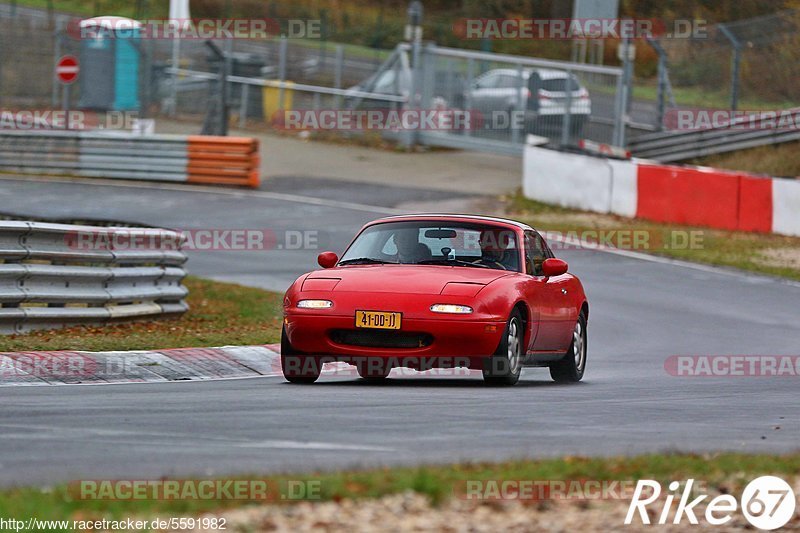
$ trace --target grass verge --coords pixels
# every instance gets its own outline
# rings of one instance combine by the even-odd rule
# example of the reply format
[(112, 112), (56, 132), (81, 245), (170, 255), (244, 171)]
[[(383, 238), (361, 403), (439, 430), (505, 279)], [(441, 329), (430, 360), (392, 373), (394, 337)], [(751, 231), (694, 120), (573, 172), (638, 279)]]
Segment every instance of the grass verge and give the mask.
[(23, 335), (0, 336), (0, 351), (62, 350), (113, 351), (121, 350), (158, 349), (231, 345), (253, 345), (279, 342), (280, 337), (282, 310), (282, 295), (268, 291), (193, 277), (189, 277), (183, 282), (189, 290), (188, 301), (191, 310), (179, 318), (148, 322), (137, 322), (96, 327), (80, 326), (56, 330), (38, 331)]
[[(541, 231), (576, 232), (578, 236), (590, 231), (627, 231), (646, 232), (649, 237), (648, 245), (640, 247), (634, 246), (627, 248), (640, 252), (694, 262), (735, 268), (752, 272), (800, 280), (800, 238), (768, 234), (727, 231), (691, 226), (660, 223), (611, 215), (600, 214), (559, 207), (531, 200), (519, 193), (507, 199), (507, 208), (511, 217), (527, 223)], [(683, 246), (693, 234), (694, 246)]]
[[(514, 480), (521, 481), (590, 480), (627, 482), (645, 478), (663, 482), (693, 478), (705, 482), (710, 487), (723, 487), (726, 492), (739, 490), (753, 477), (770, 474), (789, 479), (800, 475), (800, 453), (785, 455), (757, 455), (728, 453), (700, 454), (664, 454), (609, 458), (567, 458), (401, 468), (391, 468), (294, 476), (286, 475), (264, 477), (239, 476), (235, 479), (260, 479), (279, 488), (270, 503), (288, 503), (311, 498), (293, 498), (282, 491), (286, 486), (312, 482), (319, 487), (319, 496), (312, 499), (322, 501), (374, 498), (409, 491), (426, 495), (435, 505), (463, 493), (466, 481)], [(240, 507), (265, 501), (241, 500), (145, 500), (125, 501), (105, 499), (86, 500), (76, 499), (77, 491), (68, 484), (46, 489), (19, 488), (0, 491), (0, 517), (39, 517), (45, 519), (115, 519), (136, 516), (145, 518), (160, 513), (166, 515), (190, 515)]]

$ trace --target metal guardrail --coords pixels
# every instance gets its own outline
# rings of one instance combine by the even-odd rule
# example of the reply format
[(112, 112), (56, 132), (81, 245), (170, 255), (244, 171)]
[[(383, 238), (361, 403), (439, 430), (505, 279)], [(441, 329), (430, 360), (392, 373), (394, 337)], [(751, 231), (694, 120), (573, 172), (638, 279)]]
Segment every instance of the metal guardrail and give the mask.
[(0, 171), (52, 174), (68, 174), (84, 176), (135, 179), (152, 179), (162, 181), (186, 181), (186, 169), (188, 161), (187, 148), (188, 143), (185, 137), (168, 135), (138, 136), (68, 131), (0, 131)]
[(259, 170), (258, 141), (252, 138), (172, 135), (152, 135), (142, 136), (118, 132), (42, 131), (0, 130), (0, 171), (26, 173), (194, 183), (211, 183), (257, 187), (259, 183)]
[(36, 329), (51, 329), (78, 324), (95, 324), (182, 314), (189, 308), (183, 299), (189, 293), (181, 283), (186, 274), (183, 265), (187, 259), (181, 248), (185, 238), (177, 232), (158, 229), (128, 228), (114, 228), (19, 221), (0, 221), (0, 334), (21, 333)]
[[(403, 96), (347, 89), (320, 86), (276, 80), (271, 80), (231, 75), (227, 77), (227, 82), (246, 85), (284, 89), (290, 89), (294, 91), (314, 93), (327, 95), (358, 98), (366, 98), (379, 101), (405, 103), (408, 99)], [(209, 72), (175, 68), (165, 68), (165, 73), (178, 75), (185, 78), (208, 81), (215, 80), (219, 78), (217, 74)]]
[[(751, 119), (742, 116), (728, 124), (702, 130), (663, 132), (641, 135), (630, 140), (628, 148), (634, 156), (664, 162), (672, 162), (767, 145), (777, 144), (800, 140), (800, 131), (795, 128), (774, 128), (775, 119), (766, 117), (757, 120), (745, 129), (742, 125), (751, 123)], [(786, 110), (793, 114), (800, 113), (800, 109)]]

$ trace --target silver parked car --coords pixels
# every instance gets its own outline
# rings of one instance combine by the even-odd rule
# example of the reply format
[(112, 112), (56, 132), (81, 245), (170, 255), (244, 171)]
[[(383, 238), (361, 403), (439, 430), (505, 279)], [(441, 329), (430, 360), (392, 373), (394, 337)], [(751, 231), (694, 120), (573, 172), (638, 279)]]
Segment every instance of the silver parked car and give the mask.
[(475, 79), (465, 95), (465, 105), (487, 116), (497, 111), (510, 113), (518, 109), (524, 112), (526, 133), (553, 133), (561, 130), (564, 116), (567, 109), (567, 101), (571, 99), (569, 106), (571, 128), (573, 135), (580, 134), (591, 113), (591, 102), (588, 91), (583, 87), (577, 77), (561, 70), (551, 69), (528, 69), (520, 71), (515, 69), (493, 69)]

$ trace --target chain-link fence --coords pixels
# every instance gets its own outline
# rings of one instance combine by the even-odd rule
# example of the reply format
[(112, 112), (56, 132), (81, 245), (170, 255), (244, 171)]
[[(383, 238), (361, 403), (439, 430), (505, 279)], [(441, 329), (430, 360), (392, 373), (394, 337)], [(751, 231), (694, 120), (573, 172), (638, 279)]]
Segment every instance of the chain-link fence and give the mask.
[[(255, 80), (272, 81), (284, 80), (298, 86), (306, 85), (346, 90), (368, 79), (392, 52), (386, 51), (376, 55), (329, 43), (283, 39), (265, 41), (245, 40), (231, 40), (217, 43), (228, 58), (232, 80), (247, 79), (252, 83), (236, 82), (230, 84), (229, 105), (241, 124), (246, 120), (268, 121), (278, 107), (297, 106), (301, 108), (330, 108), (340, 105), (341, 95), (318, 93), (291, 89), (291, 93), (284, 91), (281, 101), (270, 102), (272, 92), (262, 90)], [(185, 40), (180, 43), (179, 67), (183, 72), (167, 71), (171, 65), (173, 42), (153, 40), (154, 91), (157, 96), (158, 110), (171, 114), (204, 114), (209, 85), (201, 73), (218, 73), (221, 67), (217, 58), (202, 40)]]
[[(202, 124), (203, 133), (224, 133), (220, 121), (241, 126), (286, 128), (287, 111), (299, 112), (335, 110), (388, 112), (438, 110), (456, 111), (470, 115), (467, 123), (442, 130), (399, 131), (383, 122), (375, 129), (406, 141), (518, 152), (528, 133), (549, 137), (557, 144), (573, 144), (581, 137), (609, 144), (619, 123), (617, 108), (620, 69), (440, 47), (421, 43), (417, 69), (411, 44), (400, 45), (393, 51), (377, 51), (308, 39), (231, 39), (219, 40), (142, 38), (130, 44), (135, 74), (124, 82), (137, 85), (135, 103), (130, 109), (144, 116), (180, 116)], [(114, 93), (121, 90), (118, 58), (107, 61), (102, 39), (76, 35), (72, 17), (17, 15), (1, 17), (3, 45), (0, 66), (1, 105), (6, 108), (57, 109), (66, 106), (62, 99), (63, 86), (55, 79), (54, 68), (59, 56), (73, 54), (82, 60), (82, 74), (71, 92), (69, 106), (103, 110), (115, 107)], [(333, 125), (337, 133), (363, 133), (363, 127), (348, 125)], [(114, 70), (114, 84), (101, 92), (98, 80), (108, 78)], [(112, 38), (110, 55), (116, 55), (123, 42)], [(316, 128), (304, 122), (298, 129)], [(227, 84), (220, 83), (227, 72)]]
[[(467, 111), (472, 119), (457, 131), (423, 132), (422, 138), (430, 142), (442, 141), (455, 146), (469, 137), (471, 143), (483, 141), (510, 143), (513, 150), (530, 134), (549, 138), (554, 144), (573, 145), (584, 138), (603, 143), (612, 143), (615, 126), (620, 127), (617, 93), (622, 72), (617, 68), (479, 52), (430, 45), (423, 48), (420, 65), (422, 108), (453, 107)], [(446, 133), (449, 139), (441, 138)]]
[[(800, 105), (800, 92), (797, 81), (800, 76), (800, 64), (797, 51), (800, 44), (800, 11), (783, 11), (771, 15), (728, 23), (706, 26), (699, 34), (688, 37), (659, 39), (659, 43), (666, 55), (669, 86), (665, 95), (669, 107), (738, 110), (783, 109)], [(637, 98), (654, 98), (655, 90), (652, 84), (639, 84), (634, 93)]]
[(17, 16), (15, 17), (0, 17), (0, 105), (6, 108), (24, 108), (60, 105), (60, 92), (55, 75), (55, 63), (60, 55), (77, 53), (77, 43), (62, 39), (54, 23), (64, 21), (54, 21), (44, 17)]

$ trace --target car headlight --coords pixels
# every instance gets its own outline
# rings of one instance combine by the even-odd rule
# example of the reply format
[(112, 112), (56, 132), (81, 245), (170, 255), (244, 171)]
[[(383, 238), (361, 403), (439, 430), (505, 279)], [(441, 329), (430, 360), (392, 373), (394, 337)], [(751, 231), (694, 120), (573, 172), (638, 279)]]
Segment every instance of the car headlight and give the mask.
[(469, 314), (473, 312), (473, 310), (470, 306), (451, 304), (435, 304), (430, 307), (431, 312), (441, 313), (458, 314)]
[(325, 309), (333, 307), (333, 302), (328, 300), (300, 300), (297, 304), (297, 308), (314, 309)]

